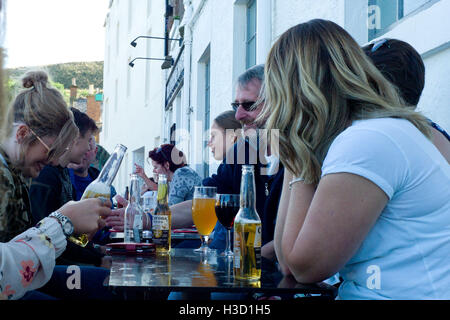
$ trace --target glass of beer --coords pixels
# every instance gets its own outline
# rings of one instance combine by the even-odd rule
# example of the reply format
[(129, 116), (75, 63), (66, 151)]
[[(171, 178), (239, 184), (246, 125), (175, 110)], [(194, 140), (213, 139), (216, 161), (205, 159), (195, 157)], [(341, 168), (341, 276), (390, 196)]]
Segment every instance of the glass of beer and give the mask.
[(215, 207), (216, 187), (207, 187), (199, 186), (195, 187), (192, 206), (192, 215), (193, 221), (201, 237), (202, 242), (201, 247), (195, 250), (196, 252), (209, 253), (210, 251), (208, 244), (209, 235), (213, 230), (217, 222), (217, 217), (215, 213)]

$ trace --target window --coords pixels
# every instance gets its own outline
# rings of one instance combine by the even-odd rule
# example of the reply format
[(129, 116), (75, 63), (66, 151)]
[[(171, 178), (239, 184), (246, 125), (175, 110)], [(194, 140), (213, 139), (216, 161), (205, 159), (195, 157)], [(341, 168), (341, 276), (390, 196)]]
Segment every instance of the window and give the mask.
[(129, 1), (128, 4), (128, 32), (130, 32), (132, 25), (133, 9), (133, 5), (134, 1)]
[(412, 13), (427, 3), (435, 0), (368, 0), (368, 29), (369, 41), (385, 33), (392, 24)]
[(169, 136), (170, 142), (170, 144), (176, 145), (176, 123), (174, 123), (170, 128)]
[(145, 156), (145, 147), (142, 147), (134, 151), (133, 152), (133, 161), (132, 166), (134, 169), (134, 164), (137, 164), (143, 168), (145, 167), (145, 160), (144, 162)]
[[(205, 136), (209, 132), (210, 126), (210, 60), (205, 62), (205, 74), (204, 105), (204, 125), (203, 129)], [(206, 136), (202, 138), (204, 142), (203, 148), (204, 152), (203, 156), (204, 168), (204, 177), (209, 176), (209, 155), (210, 157), (209, 149), (207, 145), (208, 138), (210, 137)]]
[(246, 68), (248, 69), (256, 64), (256, 0), (252, 0), (248, 2), (246, 15), (247, 19), (246, 28)]

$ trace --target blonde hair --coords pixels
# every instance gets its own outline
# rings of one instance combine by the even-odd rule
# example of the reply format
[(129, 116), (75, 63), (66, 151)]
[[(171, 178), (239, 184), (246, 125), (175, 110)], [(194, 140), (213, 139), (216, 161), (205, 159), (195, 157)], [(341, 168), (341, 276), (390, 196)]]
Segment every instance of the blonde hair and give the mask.
[(332, 141), (354, 120), (389, 117), (406, 119), (413, 123), (422, 133), (429, 137), (429, 131), (426, 118), (418, 113), (406, 108), (396, 90), (370, 61), (356, 42), (343, 28), (330, 21), (316, 19), (290, 28), (280, 36), (271, 49), (265, 67), (265, 81), (263, 97), (265, 105), (257, 121), (266, 120), (267, 129), (279, 129), (279, 156), (284, 166), (296, 176), (304, 178), (306, 183), (318, 183), (321, 175), (321, 167)]
[[(69, 146), (77, 137), (79, 132), (77, 127), (74, 122), (72, 113), (69, 109), (60, 92), (49, 85), (47, 74), (43, 71), (30, 71), (23, 77), (22, 82), (24, 89), (15, 98), (9, 111), (9, 125), (13, 122), (26, 124), (32, 130), (34, 134), (30, 134), (21, 145), (21, 156), (22, 160), (26, 148), (37, 140), (36, 135), (40, 137), (49, 136), (54, 136), (56, 139), (51, 148), (51, 159), (58, 159), (66, 151)], [(8, 133), (11, 134), (11, 126)]]

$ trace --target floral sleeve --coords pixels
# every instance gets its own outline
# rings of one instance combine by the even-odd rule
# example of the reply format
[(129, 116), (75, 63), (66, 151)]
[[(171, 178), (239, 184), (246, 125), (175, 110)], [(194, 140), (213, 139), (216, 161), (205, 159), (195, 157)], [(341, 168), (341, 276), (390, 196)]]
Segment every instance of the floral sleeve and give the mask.
[(27, 292), (41, 287), (51, 278), (55, 264), (55, 259), (61, 255), (65, 248), (67, 243), (61, 227), (58, 221), (52, 218), (46, 218), (40, 221), (37, 226), (29, 229), (16, 237), (7, 243), (0, 243), (0, 300), (13, 299), (19, 299)]

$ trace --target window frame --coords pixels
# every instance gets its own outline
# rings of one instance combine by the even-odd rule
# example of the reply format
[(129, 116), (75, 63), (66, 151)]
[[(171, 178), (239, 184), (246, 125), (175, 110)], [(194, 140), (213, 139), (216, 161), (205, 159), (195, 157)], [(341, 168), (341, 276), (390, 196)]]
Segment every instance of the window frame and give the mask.
[[(246, 37), (245, 46), (246, 52), (245, 63), (246, 69), (256, 65), (256, 52), (257, 30), (257, 0), (248, 0), (246, 7)], [(250, 28), (251, 16), (252, 12), (254, 15), (254, 31), (251, 35), (249, 34)], [(252, 45), (254, 42), (254, 47), (252, 50)]]
[[(397, 19), (383, 28), (377, 29), (378, 28), (372, 29), (368, 27), (368, 41), (372, 41), (372, 40), (380, 37), (393, 29), (406, 18), (416, 14), (424, 10), (440, 0), (423, 0), (424, 2), (416, 8), (409, 12), (405, 15), (404, 7), (405, 3), (405, 0), (389, 0), (392, 1), (396, 1), (396, 11), (395, 15)], [(377, 4), (378, 0), (368, 0), (368, 9), (372, 6)], [(384, 14), (380, 11), (380, 15)]]

